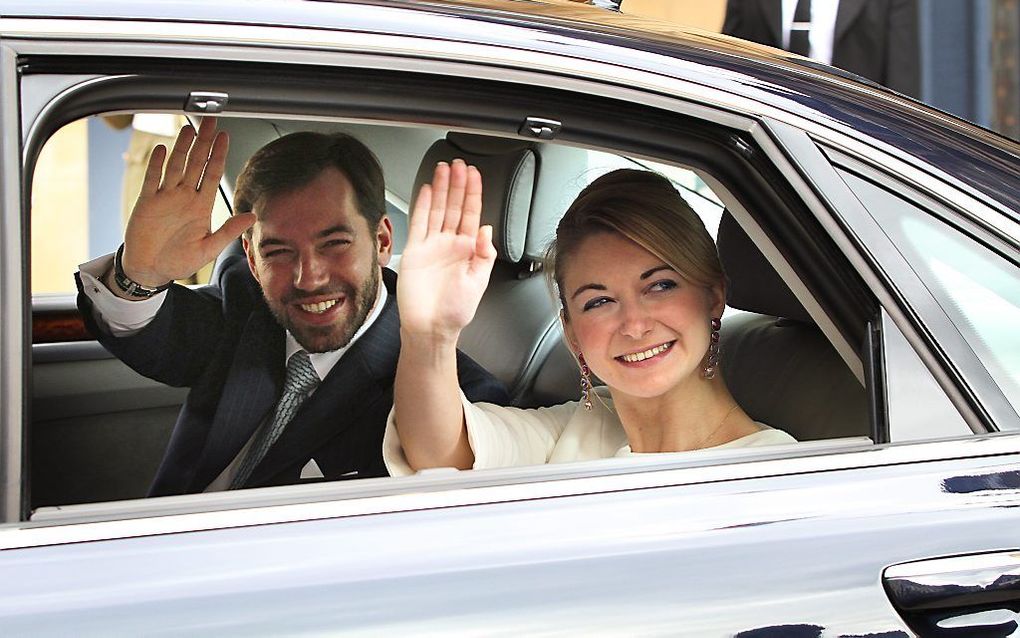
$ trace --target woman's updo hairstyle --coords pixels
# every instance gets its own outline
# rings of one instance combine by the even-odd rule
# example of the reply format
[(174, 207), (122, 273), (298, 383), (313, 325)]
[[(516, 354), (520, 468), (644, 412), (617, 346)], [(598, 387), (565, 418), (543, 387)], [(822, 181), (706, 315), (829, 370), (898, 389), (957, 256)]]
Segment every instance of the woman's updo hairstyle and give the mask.
[(609, 232), (620, 234), (641, 246), (673, 268), (688, 281), (706, 288), (722, 284), (723, 274), (715, 244), (700, 218), (680, 195), (668, 179), (654, 172), (634, 169), (619, 169), (601, 176), (581, 191), (558, 224), (555, 239), (546, 252), (545, 269), (552, 277), (564, 314), (568, 312), (562, 285), (566, 268), (582, 242), (592, 235)]

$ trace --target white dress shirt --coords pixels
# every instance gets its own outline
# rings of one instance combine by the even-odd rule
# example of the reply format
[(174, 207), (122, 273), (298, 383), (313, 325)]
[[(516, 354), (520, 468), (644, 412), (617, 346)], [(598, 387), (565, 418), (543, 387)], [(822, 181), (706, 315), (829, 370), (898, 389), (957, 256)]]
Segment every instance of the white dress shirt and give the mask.
[[(839, 0), (811, 0), (811, 25), (809, 33), (809, 57), (826, 64), (832, 64), (835, 25), (838, 11)], [(790, 32), (798, 0), (783, 0), (782, 8), (783, 48), (788, 50), (790, 41)]]

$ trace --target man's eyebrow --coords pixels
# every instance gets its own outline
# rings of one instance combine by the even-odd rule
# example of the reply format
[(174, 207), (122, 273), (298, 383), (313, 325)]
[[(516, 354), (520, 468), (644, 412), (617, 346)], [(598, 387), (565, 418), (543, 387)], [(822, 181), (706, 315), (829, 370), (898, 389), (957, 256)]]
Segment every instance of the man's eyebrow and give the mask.
[(650, 277), (657, 272), (662, 270), (666, 270), (675, 271), (675, 269), (668, 265), (664, 264), (648, 270), (642, 273), (639, 278), (642, 280), (646, 279)]
[(316, 234), (316, 237), (323, 238), (335, 234), (354, 234), (354, 229), (350, 226), (343, 224), (337, 224), (321, 231)]
[[(343, 224), (339, 224), (327, 228), (320, 231), (315, 234), (315, 238), (324, 238), (336, 234), (354, 234), (355, 230), (351, 227)], [(259, 242), (258, 246), (260, 249), (269, 246), (283, 246), (288, 244), (282, 239), (271, 237), (265, 237)]]

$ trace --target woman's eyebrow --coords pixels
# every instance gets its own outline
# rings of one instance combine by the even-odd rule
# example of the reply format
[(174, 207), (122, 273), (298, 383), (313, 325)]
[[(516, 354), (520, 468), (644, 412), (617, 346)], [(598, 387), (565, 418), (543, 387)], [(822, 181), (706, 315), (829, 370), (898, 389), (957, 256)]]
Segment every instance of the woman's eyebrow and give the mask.
[[(605, 285), (594, 283), (588, 283), (577, 288), (571, 296), (571, 299), (575, 298), (581, 293), (587, 290), (595, 290), (602, 291), (607, 290)], [(644, 280), (656, 273), (663, 270), (667, 270), (672, 272), (676, 272), (674, 268), (666, 264), (663, 264), (652, 268), (642, 273), (639, 277), (640, 280)]]
[(574, 293), (571, 295), (571, 299), (573, 299), (586, 290), (596, 290), (603, 291), (607, 289), (605, 285), (593, 283), (589, 283), (583, 285), (576, 289)]
[(669, 270), (675, 272), (675, 270), (669, 265), (664, 264), (648, 270), (642, 273), (639, 278), (642, 280), (646, 279), (650, 277), (657, 272), (664, 270)]

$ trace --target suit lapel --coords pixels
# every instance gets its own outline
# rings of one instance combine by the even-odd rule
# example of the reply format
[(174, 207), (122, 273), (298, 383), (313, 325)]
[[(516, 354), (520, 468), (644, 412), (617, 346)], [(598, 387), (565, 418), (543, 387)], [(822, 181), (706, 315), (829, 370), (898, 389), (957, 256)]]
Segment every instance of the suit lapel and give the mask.
[(858, 17), (867, 0), (841, 0), (838, 6), (833, 38), (834, 49), (836, 44)]
[(205, 489), (237, 455), (276, 403), (282, 391), (285, 348), (284, 332), (265, 308), (252, 313), (240, 337), (233, 361), (227, 374), (221, 395), (224, 399), (219, 403), (206, 444), (199, 462), (193, 486), (200, 490)]
[[(255, 470), (249, 480), (250, 487), (262, 485), (291, 466), (305, 463), (328, 441), (352, 427), (373, 427), (377, 425), (363, 422), (361, 415), (377, 401), (392, 384), (399, 350), (399, 321), (394, 295), (387, 297), (386, 306), (376, 321), (341, 358), (309, 399), (305, 403)], [(364, 454), (364, 450), (351, 449), (349, 458), (358, 459)]]

